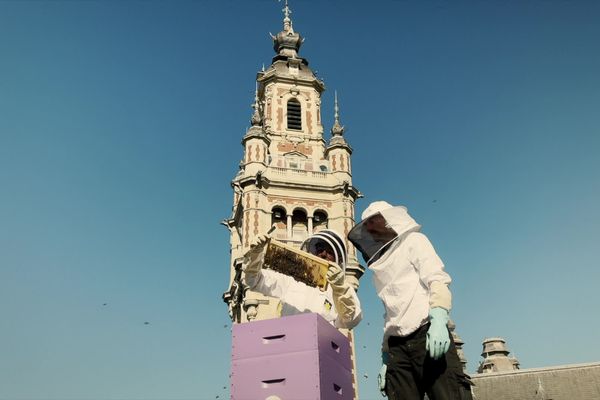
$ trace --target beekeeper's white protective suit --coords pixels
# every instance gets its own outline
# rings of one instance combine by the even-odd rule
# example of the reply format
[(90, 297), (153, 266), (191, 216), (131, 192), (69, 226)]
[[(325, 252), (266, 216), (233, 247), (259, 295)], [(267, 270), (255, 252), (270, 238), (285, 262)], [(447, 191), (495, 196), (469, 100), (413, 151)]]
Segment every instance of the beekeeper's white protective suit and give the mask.
[[(349, 238), (361, 252), (373, 274), (373, 282), (377, 293), (383, 302), (386, 310), (384, 326), (383, 351), (387, 351), (387, 339), (391, 336), (405, 336), (413, 332), (428, 322), (430, 308), (441, 307), (449, 311), (451, 307), (451, 294), (448, 288), (452, 278), (444, 271), (444, 265), (426, 236), (419, 231), (421, 227), (408, 213), (406, 208), (402, 206), (393, 207), (387, 202), (379, 201), (374, 203), (363, 212), (361, 222), (349, 233)], [(385, 228), (378, 231), (369, 226), (369, 218), (376, 218), (378, 213), (385, 221)]]
[(420, 232), (420, 227), (402, 206), (394, 207), (387, 202), (379, 201), (371, 204), (363, 213), (361, 222), (350, 231), (348, 238), (362, 254), (372, 272), (375, 289), (385, 306), (384, 327), (384, 337), (382, 347), (382, 365), (378, 379), (380, 390), (392, 400), (422, 400), (425, 394), (432, 400), (471, 399), (470, 382), (462, 370), (462, 366), (447, 326), (451, 306), (450, 277), (444, 270), (444, 265), (426, 236)]
[(262, 269), (262, 265), (268, 237), (264, 236), (258, 237), (244, 257), (244, 281), (250, 290), (258, 292), (268, 296), (279, 298), (282, 304), (281, 316), (310, 312), (318, 313), (338, 328), (352, 329), (362, 320), (362, 313), (359, 300), (354, 289), (347, 282), (345, 278), (345, 268), (346, 252), (343, 239), (333, 230), (323, 230), (309, 237), (302, 245), (303, 250), (314, 253), (315, 244), (320, 242), (329, 245), (335, 253), (335, 262), (330, 262), (327, 278), (329, 283), (325, 291), (307, 285), (279, 272), (267, 269)]

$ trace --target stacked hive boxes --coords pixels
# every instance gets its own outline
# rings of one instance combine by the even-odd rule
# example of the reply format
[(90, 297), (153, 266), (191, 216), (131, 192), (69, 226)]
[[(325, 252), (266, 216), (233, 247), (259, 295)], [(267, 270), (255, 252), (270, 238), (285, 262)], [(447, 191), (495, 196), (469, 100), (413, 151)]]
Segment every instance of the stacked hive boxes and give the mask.
[(351, 400), (355, 397), (352, 385), (352, 365), (350, 353), (350, 344), (347, 338), (318, 314), (307, 313), (297, 315), (233, 325), (233, 336), (231, 384), (231, 400), (298, 400)]

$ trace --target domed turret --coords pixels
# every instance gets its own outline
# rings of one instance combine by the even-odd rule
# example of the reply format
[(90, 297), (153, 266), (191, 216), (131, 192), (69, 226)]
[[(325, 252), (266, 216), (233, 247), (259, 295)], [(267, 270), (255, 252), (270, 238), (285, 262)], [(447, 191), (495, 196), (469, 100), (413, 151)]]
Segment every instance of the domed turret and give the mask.
[(485, 359), (481, 362), (477, 372), (479, 373), (500, 372), (520, 369), (519, 368), (519, 360), (515, 357), (509, 357), (509, 353), (504, 338), (495, 337), (491, 338), (486, 338), (483, 342), (483, 349), (482, 356)]
[(292, 22), (290, 16), (291, 12), (286, 0), (286, 4), (283, 10), (285, 16), (283, 22), (283, 30), (276, 35), (275, 36), (271, 35), (273, 42), (273, 48), (277, 54), (274, 58), (274, 61), (278, 59), (298, 58), (298, 52), (304, 40), (299, 33), (294, 31)]

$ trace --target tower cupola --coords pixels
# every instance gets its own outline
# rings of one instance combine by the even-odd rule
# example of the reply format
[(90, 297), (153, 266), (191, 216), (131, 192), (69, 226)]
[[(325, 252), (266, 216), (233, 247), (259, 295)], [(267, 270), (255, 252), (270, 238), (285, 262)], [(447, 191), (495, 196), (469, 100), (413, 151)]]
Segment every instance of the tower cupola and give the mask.
[(477, 373), (501, 372), (519, 369), (519, 360), (515, 357), (509, 357), (510, 352), (507, 348), (505, 340), (503, 338), (496, 337), (492, 338), (486, 338), (483, 342), (483, 350), (481, 355), (484, 359), (480, 364)]
[[(277, 54), (272, 61), (275, 61), (281, 59), (285, 60), (291, 58), (293, 59), (298, 58), (298, 52), (304, 40), (301, 35), (295, 32), (293, 28), (293, 24), (290, 15), (292, 13), (286, 0), (285, 6), (283, 10), (284, 14), (283, 26), (283, 30), (276, 35), (271, 35), (273, 42), (273, 48)], [(302, 61), (307, 64), (305, 60)]]

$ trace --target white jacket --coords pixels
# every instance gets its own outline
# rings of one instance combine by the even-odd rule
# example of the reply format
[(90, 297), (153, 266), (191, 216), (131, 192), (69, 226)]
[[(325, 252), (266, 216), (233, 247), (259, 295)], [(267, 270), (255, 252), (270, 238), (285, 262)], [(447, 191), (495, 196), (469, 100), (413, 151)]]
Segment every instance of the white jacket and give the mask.
[(382, 256), (369, 267), (373, 272), (373, 281), (378, 295), (384, 303), (385, 309), (384, 333), (383, 348), (387, 351), (387, 340), (389, 336), (406, 336), (412, 333), (427, 322), (430, 308), (430, 286), (436, 280), (447, 285), (451, 282), (451, 278), (444, 270), (444, 266), (426, 236), (419, 232), (412, 232), (403, 237), (398, 238)]
[(362, 313), (359, 300), (354, 289), (350, 287), (346, 293), (347, 297), (345, 304), (350, 304), (348, 312), (343, 315), (338, 315), (333, 298), (333, 293), (330, 284), (325, 291), (311, 287), (288, 276), (268, 269), (261, 269), (258, 273), (245, 277), (245, 281), (251, 290), (256, 291), (268, 296), (280, 298), (282, 305), (282, 316), (291, 315), (308, 312), (318, 313), (338, 328), (352, 329), (362, 320)]
[[(444, 265), (426, 236), (419, 231), (420, 227), (408, 213), (404, 207), (395, 207), (391, 209), (380, 212), (385, 217), (389, 227), (399, 235), (389, 246), (369, 267), (373, 273), (373, 282), (377, 293), (385, 305), (383, 350), (388, 351), (387, 340), (390, 336), (407, 336), (428, 322), (430, 308), (441, 306), (449, 311), (451, 304), (451, 296), (447, 286), (451, 283), (451, 278), (444, 270)], [(363, 220), (368, 217), (363, 216)]]

